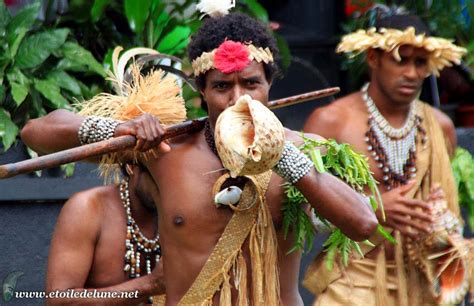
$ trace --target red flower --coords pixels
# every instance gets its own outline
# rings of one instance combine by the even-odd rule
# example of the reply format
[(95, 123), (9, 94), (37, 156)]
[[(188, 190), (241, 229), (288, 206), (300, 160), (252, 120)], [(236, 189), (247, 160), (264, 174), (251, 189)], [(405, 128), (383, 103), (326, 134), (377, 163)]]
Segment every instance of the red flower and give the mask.
[(14, 0), (4, 0), (4, 4), (7, 6), (9, 6), (14, 5), (16, 1)]
[(250, 62), (249, 57), (249, 52), (243, 43), (227, 40), (219, 46), (214, 55), (214, 64), (215, 68), (222, 72), (227, 74), (238, 71), (241, 71), (247, 67)]
[(346, 0), (345, 11), (346, 16), (348, 17), (352, 17), (355, 13), (362, 14), (366, 12), (373, 4), (371, 0), (360, 0), (356, 1), (352, 0)]

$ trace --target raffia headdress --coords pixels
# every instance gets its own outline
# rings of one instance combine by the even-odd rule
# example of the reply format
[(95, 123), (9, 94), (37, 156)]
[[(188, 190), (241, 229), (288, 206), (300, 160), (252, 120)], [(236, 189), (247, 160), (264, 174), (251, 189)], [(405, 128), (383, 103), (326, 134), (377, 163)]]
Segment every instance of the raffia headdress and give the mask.
[(430, 71), (437, 75), (445, 66), (452, 66), (453, 63), (459, 65), (462, 57), (467, 51), (466, 49), (453, 44), (451, 40), (437, 37), (426, 36), (425, 34), (420, 34), (416, 35), (414, 27), (409, 27), (403, 31), (396, 29), (390, 29), (382, 28), (377, 31), (375, 27), (367, 30), (362, 29), (344, 36), (337, 47), (336, 52), (341, 53), (351, 53), (351, 56), (355, 56), (371, 48), (377, 48), (392, 53), (397, 62), (401, 60), (398, 50), (403, 45), (409, 45), (425, 49), (430, 53), (429, 58), (429, 63)]
[[(168, 75), (162, 70), (153, 70), (146, 75), (142, 75), (140, 71), (142, 67), (133, 62), (128, 69), (130, 80), (126, 81), (127, 71), (126, 67), (129, 61), (138, 55), (143, 55), (160, 58), (169, 58), (160, 54), (155, 50), (147, 48), (134, 48), (127, 51), (119, 58), (120, 52), (124, 49), (117, 47), (113, 54), (113, 70), (109, 78), (112, 82), (116, 94), (101, 93), (90, 100), (82, 102), (76, 105), (80, 110), (80, 114), (86, 116), (100, 116), (122, 121), (132, 120), (145, 113), (156, 116), (164, 126), (183, 122), (186, 118), (185, 104), (175, 77)], [(120, 154), (115, 153), (104, 155), (100, 164), (100, 171), (105, 180), (118, 179), (119, 170)], [(135, 159), (139, 157), (147, 159), (147, 154), (140, 155), (136, 152), (132, 152)]]

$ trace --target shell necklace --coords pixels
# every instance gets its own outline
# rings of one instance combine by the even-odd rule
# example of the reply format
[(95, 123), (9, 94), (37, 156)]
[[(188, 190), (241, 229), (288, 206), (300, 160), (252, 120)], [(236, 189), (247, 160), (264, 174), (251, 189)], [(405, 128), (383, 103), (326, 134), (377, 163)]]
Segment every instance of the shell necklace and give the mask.
[(141, 265), (140, 267), (141, 258), (144, 258), (146, 262), (146, 274), (150, 274), (152, 270), (152, 260), (154, 259), (156, 264), (160, 261), (161, 255), (161, 249), (159, 239), (159, 234), (157, 234), (155, 238), (151, 239), (146, 238), (131, 214), (131, 203), (129, 193), (129, 188), (128, 179), (123, 179), (119, 187), (121, 199), (125, 209), (127, 218), (127, 229), (125, 245), (126, 249), (124, 271), (129, 273), (129, 277), (131, 279), (140, 277), (141, 273)]
[(422, 118), (417, 113), (416, 106), (416, 102), (412, 102), (406, 122), (401, 128), (393, 128), (383, 116), (368, 93), (369, 82), (361, 89), (362, 97), (366, 104), (369, 114), (368, 124), (369, 128), (365, 135), (365, 141), (368, 146), (368, 150), (377, 163), (377, 165), (383, 172), (383, 180), (387, 190), (407, 183), (410, 178), (416, 177), (416, 146), (418, 133), (422, 136), (421, 140), (423, 144), (426, 142), (426, 131), (421, 127)]

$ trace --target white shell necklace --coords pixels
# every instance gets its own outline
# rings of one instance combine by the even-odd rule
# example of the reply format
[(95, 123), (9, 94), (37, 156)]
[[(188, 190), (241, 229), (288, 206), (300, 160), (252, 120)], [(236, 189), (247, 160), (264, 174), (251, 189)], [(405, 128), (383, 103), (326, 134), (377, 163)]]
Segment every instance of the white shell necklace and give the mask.
[(412, 102), (408, 116), (404, 125), (398, 129), (391, 126), (381, 113), (368, 93), (369, 82), (361, 89), (362, 97), (366, 104), (369, 114), (369, 130), (365, 136), (365, 140), (368, 146), (368, 150), (384, 174), (383, 179), (387, 190), (400, 185), (407, 183), (409, 179), (416, 176), (416, 145), (418, 130), (423, 135), (422, 141), (425, 142), (426, 138), (424, 131), (421, 127), (421, 117), (417, 115), (416, 106), (416, 102)]

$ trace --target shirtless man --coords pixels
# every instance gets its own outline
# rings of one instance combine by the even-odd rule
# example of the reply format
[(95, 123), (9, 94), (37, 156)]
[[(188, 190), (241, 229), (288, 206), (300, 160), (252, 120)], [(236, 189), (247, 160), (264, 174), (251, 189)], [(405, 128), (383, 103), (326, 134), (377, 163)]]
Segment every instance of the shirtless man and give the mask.
[[(172, 139), (169, 144), (157, 142), (157, 137), (164, 132), (155, 117), (145, 114), (139, 118), (117, 125), (114, 136), (133, 134), (138, 138), (136, 149), (144, 151), (157, 146), (162, 153), (158, 158), (143, 161), (151, 173), (160, 192), (158, 210), (166, 291), (166, 305), (177, 305), (191, 286), (203, 267), (233, 214), (231, 210), (218, 208), (214, 205), (211, 191), (215, 182), (225, 171), (215, 171), (223, 168), (220, 159), (215, 155), (206, 141), (204, 131)], [(351, 238), (359, 241), (367, 239), (375, 230), (378, 223), (374, 214), (357, 193), (341, 181), (328, 173), (320, 174), (309, 168), (308, 173), (294, 184), (306, 197), (319, 214), (329, 220)], [(267, 103), (272, 79), (276, 70), (273, 61), (266, 62), (251, 60), (242, 68), (228, 72), (223, 72), (213, 66), (202, 72), (197, 81), (203, 99), (207, 104), (211, 131), (220, 113), (228, 107), (234, 104), (239, 97), (246, 94), (263, 103)], [(230, 14), (216, 19), (207, 19), (193, 39), (189, 47), (189, 57), (193, 60), (217, 48), (226, 41), (232, 40), (241, 44), (250, 43), (257, 47), (268, 48), (275, 58), (278, 52), (273, 38), (262, 24), (247, 16), (239, 14)], [(278, 241), (278, 262), (280, 274), (280, 302), (284, 305), (302, 305), (302, 300), (298, 291), (298, 277), (301, 254), (297, 252), (286, 254), (293, 244), (292, 236), (286, 240), (281, 229), (282, 223), (283, 179), (274, 173), (266, 193), (266, 198), (276, 230)], [(25, 128), (22, 135), (34, 149), (50, 152), (61, 150), (79, 145), (77, 138), (78, 131), (85, 118), (63, 110), (59, 110), (35, 121)], [(287, 139), (302, 142), (298, 133), (287, 130)], [(246, 242), (242, 248), (245, 258), (250, 254)], [(218, 304), (220, 292), (216, 292), (213, 301), (214, 305)], [(232, 288), (232, 304), (236, 302), (237, 292)], [(246, 281), (251, 284), (252, 277), (250, 269)]]
[[(149, 276), (142, 272), (144, 276), (131, 280), (128, 272), (124, 271), (124, 256), (126, 252), (125, 244), (127, 228), (127, 217), (118, 186), (110, 185), (95, 188), (75, 194), (64, 205), (58, 218), (51, 244), (47, 270), (46, 291), (51, 292), (56, 290), (65, 291), (72, 289), (79, 292), (86, 288), (91, 292), (93, 288), (100, 292), (139, 292), (135, 299), (130, 295), (126, 298), (73, 298), (63, 299), (57, 298), (47, 299), (46, 305), (137, 305), (145, 302), (147, 297), (164, 293), (164, 287), (162, 283), (162, 267), (155, 268)], [(158, 195), (152, 179), (146, 171), (140, 170), (138, 166), (134, 166), (129, 180), (130, 202), (131, 214), (144, 235), (149, 238), (155, 237), (157, 229), (156, 210), (154, 203), (154, 198), (158, 201)], [(146, 271), (145, 259), (141, 263), (141, 271)]]
[[(397, 60), (393, 53), (382, 48), (374, 48), (370, 46), (363, 50), (355, 49), (357, 42), (351, 45), (342, 40), (338, 50), (342, 52), (355, 52), (366, 51), (366, 62), (370, 71), (370, 84), (362, 90), (341, 98), (327, 106), (316, 109), (310, 116), (304, 127), (304, 131), (318, 134), (342, 143), (349, 143), (359, 152), (369, 157), (370, 168), (378, 182), (384, 205), (386, 216), (385, 225), (401, 233), (402, 236), (415, 239), (430, 231), (430, 226), (433, 221), (426, 195), (429, 191), (423, 191), (423, 198), (421, 190), (441, 181), (452, 180), (448, 157), (442, 165), (441, 161), (448, 151), (453, 152), (456, 145), (456, 138), (453, 124), (449, 118), (437, 109), (433, 109), (416, 101), (424, 79), (434, 71), (430, 64), (437, 49), (431, 53), (422, 47), (416, 47), (414, 42), (407, 39), (401, 43), (394, 39), (401, 60)], [(417, 148), (410, 155), (405, 156), (402, 163), (384, 162), (384, 156), (391, 156), (386, 141), (380, 138), (385, 129), (374, 127), (376, 120), (369, 119), (369, 115), (386, 119), (390, 130), (399, 129), (409, 123), (410, 111), (416, 104), (418, 112), (423, 118), (425, 110), (436, 119), (434, 124), (429, 124), (429, 118), (425, 117), (410, 127), (402, 138), (409, 137), (411, 130), (417, 135), (413, 145)], [(353, 287), (349, 288), (345, 279), (351, 279), (351, 273), (336, 280), (330, 277), (332, 283), (325, 288), (314, 289), (317, 296), (317, 305), (325, 305), (333, 303), (342, 303), (344, 296), (351, 292), (351, 304), (373, 305), (376, 296), (374, 288), (370, 285), (356, 292)], [(378, 21), (377, 28), (405, 31), (411, 25), (418, 33), (428, 33), (427, 28), (417, 16), (395, 15)], [(375, 266), (375, 259), (380, 253), (383, 244), (388, 266), (394, 263), (394, 245), (385, 241), (366, 255), (360, 266), (367, 265)], [(439, 159), (435, 166), (433, 157), (429, 158), (426, 177), (420, 159), (427, 147), (433, 152), (439, 150), (435, 158)], [(358, 271), (359, 261), (351, 266), (358, 283), (364, 283)], [(407, 289), (409, 298), (426, 291), (422, 291), (413, 287)], [(457, 202), (448, 199), (450, 209), (455, 213), (459, 213)], [(421, 303), (431, 303), (430, 297), (419, 300), (411, 300), (410, 305)], [(372, 101), (382, 116), (370, 111), (368, 101)], [(399, 303), (404, 292), (397, 295), (390, 291), (395, 304)], [(445, 139), (439, 139), (432, 131), (441, 128)], [(455, 193), (454, 186), (442, 186), (446, 193)], [(442, 176), (436, 177), (432, 167), (441, 167)], [(404, 169), (404, 173), (395, 175), (393, 170), (397, 167)], [(359, 37), (359, 44), (363, 46), (363, 37)], [(453, 47), (461, 57), (463, 52)], [(372, 285), (374, 280), (369, 277), (367, 281)], [(443, 145), (438, 146), (434, 145), (434, 140)], [(373, 144), (375, 138), (379, 144)], [(407, 267), (407, 274), (412, 269)], [(376, 41), (373, 46), (378, 46)], [(426, 178), (431, 174), (431, 179)]]

